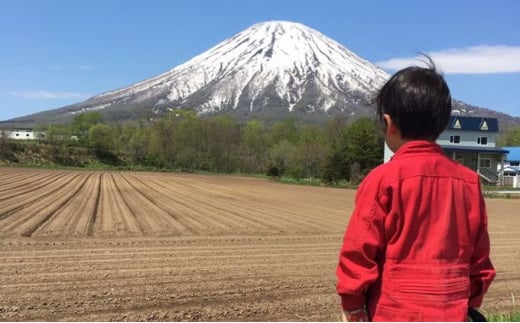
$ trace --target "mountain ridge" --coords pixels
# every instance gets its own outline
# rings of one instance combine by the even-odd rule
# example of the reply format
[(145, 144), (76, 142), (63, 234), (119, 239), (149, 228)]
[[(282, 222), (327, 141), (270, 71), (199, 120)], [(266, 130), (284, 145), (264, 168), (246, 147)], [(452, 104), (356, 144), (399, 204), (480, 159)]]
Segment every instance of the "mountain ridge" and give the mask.
[[(372, 63), (356, 55), (344, 46), (313, 29), (299, 23), (282, 21), (269, 21), (256, 24), (229, 38), (202, 53), (164, 73), (132, 85), (96, 95), (82, 102), (64, 107), (10, 120), (0, 123), (21, 125), (32, 122), (63, 123), (86, 111), (100, 111), (108, 121), (116, 121), (155, 118), (175, 109), (186, 108), (192, 109), (200, 115), (228, 114), (240, 119), (262, 118), (274, 120), (290, 116), (318, 122), (325, 120), (331, 115), (339, 113), (355, 118), (363, 116), (375, 116), (374, 109), (370, 104), (372, 97), (389, 77), (387, 73)], [(481, 114), (490, 112), (456, 101), (454, 105), (461, 114), (475, 111)]]

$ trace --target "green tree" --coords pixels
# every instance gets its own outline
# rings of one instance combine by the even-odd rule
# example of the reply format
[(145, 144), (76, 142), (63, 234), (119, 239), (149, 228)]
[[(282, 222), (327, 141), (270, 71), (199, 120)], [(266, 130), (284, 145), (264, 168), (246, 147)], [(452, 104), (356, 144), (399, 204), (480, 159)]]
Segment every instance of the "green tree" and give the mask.
[(174, 166), (175, 168), (179, 168), (184, 171), (194, 171), (203, 168), (202, 163), (202, 155), (200, 151), (202, 143), (202, 123), (200, 119), (194, 111), (183, 109), (172, 111), (171, 116), (174, 124), (173, 135), (171, 140), (175, 147)]
[(360, 118), (353, 123), (344, 132), (345, 147), (348, 152), (348, 160), (351, 165), (351, 169), (359, 169), (359, 174), (351, 174), (350, 180), (358, 183), (367, 172), (383, 162), (384, 146), (384, 139), (381, 132), (377, 126), (374, 120), (366, 118)]
[(53, 145), (68, 145), (73, 143), (78, 138), (75, 136), (73, 136), (73, 131), (71, 127), (67, 125), (53, 125), (46, 128), (46, 140)]
[(273, 146), (269, 151), (269, 160), (267, 168), (267, 174), (270, 176), (281, 176), (288, 175), (297, 178), (301, 178), (301, 168), (298, 164), (298, 148), (292, 143), (288, 139), (284, 139)]
[(357, 120), (347, 127), (343, 129), (341, 134), (335, 142), (325, 163), (323, 179), (329, 182), (335, 182), (343, 180), (348, 180), (354, 183), (359, 182), (366, 173), (383, 161), (384, 138), (375, 121), (367, 118), (362, 118)]
[(129, 150), (130, 141), (133, 135), (137, 130), (137, 124), (134, 122), (128, 122), (124, 124), (117, 124), (113, 126), (114, 146), (114, 151), (119, 155), (123, 155), (125, 156), (129, 155)]
[(346, 138), (345, 133), (348, 126), (348, 118), (344, 116), (338, 115), (325, 124), (325, 132), (327, 136), (327, 141), (329, 144), (329, 149), (328, 154), (325, 159), (322, 171), (322, 179), (327, 182), (331, 183), (350, 179), (351, 167), (350, 169), (349, 155), (345, 140)]
[(333, 149), (340, 145), (342, 141), (344, 131), (348, 128), (348, 117), (341, 115), (336, 115), (330, 120), (325, 124), (325, 132), (327, 137), (327, 141)]
[(175, 167), (180, 169), (185, 172), (191, 172), (204, 168), (201, 165), (202, 155), (200, 151), (199, 151), (193, 147), (188, 146), (183, 148), (177, 152), (175, 159)]
[(261, 173), (268, 158), (267, 153), (268, 149), (266, 136), (264, 134), (265, 130), (258, 120), (250, 120), (243, 130), (242, 139), (240, 144), (241, 158), (241, 170), (245, 172), (254, 172)]
[(322, 127), (320, 127), (313, 125), (303, 125), (300, 130), (300, 136), (298, 146), (298, 159), (303, 171), (303, 176), (309, 178), (320, 177), (322, 166), (328, 153), (329, 148), (325, 139), (326, 137)]
[(298, 128), (295, 119), (289, 118), (277, 122), (271, 127), (270, 132), (271, 143), (278, 143), (284, 140), (287, 140), (292, 143), (295, 144), (298, 142), (299, 134)]
[(498, 140), (497, 145), (502, 147), (505, 146), (520, 146), (520, 126), (514, 126), (507, 129), (505, 133), (499, 136)]
[(107, 125), (103, 124), (97, 124), (90, 127), (88, 134), (89, 134), (88, 138), (89, 144), (95, 151), (103, 153), (111, 151), (114, 145), (113, 138), (113, 131), (111, 127)]
[(154, 121), (151, 130), (148, 153), (148, 157), (155, 166), (172, 168), (174, 164), (174, 159), (177, 152), (177, 148), (175, 142), (176, 126), (177, 120), (175, 120), (176, 116), (174, 113), (170, 113), (168, 116)]
[(174, 138), (179, 150), (182, 150), (186, 148), (192, 148), (196, 150), (200, 150), (202, 143), (202, 123), (200, 119), (194, 111), (186, 110), (177, 110), (175, 114), (175, 118), (177, 122), (177, 125)]
[(226, 172), (238, 171), (238, 149), (240, 142), (240, 130), (238, 125), (235, 120), (228, 116), (219, 116), (205, 120), (205, 137), (204, 139), (206, 143), (205, 152), (206, 158), (209, 163), (209, 171)]
[(146, 162), (146, 158), (149, 142), (149, 128), (146, 128), (141, 124), (134, 122), (129, 122), (123, 125), (118, 125), (112, 130), (115, 132), (114, 137), (116, 141), (114, 149), (117, 155), (122, 156), (122, 158), (130, 160), (133, 166), (136, 164), (143, 164)]
[(97, 158), (102, 162), (108, 164), (114, 165), (118, 165), (122, 164), (120, 157), (113, 151), (115, 143), (114, 129), (106, 124), (97, 124), (90, 127), (88, 134), (88, 141), (89, 145), (93, 150)]
[(344, 180), (349, 180), (351, 173), (351, 166), (349, 161), (349, 157), (347, 149), (341, 146), (338, 148), (331, 150), (325, 161), (323, 171), (322, 178), (325, 182), (332, 183), (338, 182)]
[(74, 132), (79, 135), (86, 135), (92, 126), (103, 122), (102, 115), (98, 112), (88, 112), (82, 113), (73, 118), (72, 127)]

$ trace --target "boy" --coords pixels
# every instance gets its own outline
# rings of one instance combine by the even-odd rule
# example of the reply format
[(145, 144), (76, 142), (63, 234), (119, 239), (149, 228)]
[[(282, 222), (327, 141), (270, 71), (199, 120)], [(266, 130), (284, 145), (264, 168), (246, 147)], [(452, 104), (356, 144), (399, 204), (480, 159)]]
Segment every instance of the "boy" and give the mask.
[(376, 98), (378, 116), (383, 125), (386, 143), (395, 154), (389, 162), (372, 170), (361, 184), (357, 192), (355, 208), (346, 230), (337, 268), (337, 291), (341, 298), (344, 320), (357, 321), (365, 320), (384, 321), (467, 321), (468, 307), (479, 307), (495, 273), (489, 257), (490, 245), (487, 229), (487, 215), (481, 192), (479, 176), (474, 172), (444, 156), (442, 149), (434, 142), (447, 125), (451, 111), (451, 98), (448, 86), (430, 59), (429, 68), (409, 67), (396, 73), (381, 89)]

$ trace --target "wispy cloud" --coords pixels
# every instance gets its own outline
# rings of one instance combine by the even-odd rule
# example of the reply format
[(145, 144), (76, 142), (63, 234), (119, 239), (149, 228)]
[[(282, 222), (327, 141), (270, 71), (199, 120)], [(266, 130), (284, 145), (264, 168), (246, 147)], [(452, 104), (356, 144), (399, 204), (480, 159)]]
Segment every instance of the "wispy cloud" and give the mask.
[(89, 95), (83, 93), (71, 92), (57, 92), (42, 90), (38, 90), (34, 91), (12, 91), (10, 94), (13, 96), (29, 99), (83, 99), (89, 97)]
[[(426, 53), (431, 57), (442, 72), (446, 74), (483, 74), (506, 73), (516, 73), (520, 72), (520, 46), (507, 46), (503, 45), (491, 46), (483, 45), (464, 48), (456, 48)], [(397, 70), (412, 65), (423, 65), (424, 57), (419, 55), (414, 57), (395, 58), (384, 61), (376, 62), (376, 64), (385, 69), (392, 70)]]

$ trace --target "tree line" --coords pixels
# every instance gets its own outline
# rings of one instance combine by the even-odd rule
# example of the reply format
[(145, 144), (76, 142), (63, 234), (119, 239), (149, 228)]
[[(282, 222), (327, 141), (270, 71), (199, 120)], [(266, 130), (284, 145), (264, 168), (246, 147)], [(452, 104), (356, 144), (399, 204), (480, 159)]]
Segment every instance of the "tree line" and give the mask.
[(186, 110), (175, 110), (166, 116), (150, 122), (131, 122), (111, 124), (104, 123), (101, 114), (93, 111), (76, 116), (71, 124), (39, 127), (46, 132), (46, 140), (55, 150), (67, 155), (67, 147), (79, 146), (88, 148), (105, 164), (130, 167), (148, 167), (193, 172), (200, 171), (226, 173), (266, 174), (272, 176), (299, 179), (310, 178), (322, 180), (329, 183), (349, 182), (356, 184), (373, 168), (383, 161), (383, 139), (382, 134), (374, 120), (366, 118), (359, 119), (352, 122), (343, 116), (337, 116), (325, 124), (305, 124), (293, 119), (285, 119), (268, 126), (255, 119), (242, 124), (227, 116), (218, 116), (202, 118), (192, 111)]
[[(0, 164), (6, 160), (12, 163), (24, 163), (28, 158), (32, 165), (56, 164), (64, 166), (89, 167), (92, 157), (102, 165), (133, 169), (159, 169), (192, 172), (203, 171), (207, 172), (261, 174), (298, 180), (311, 178), (334, 184), (357, 184), (373, 168), (383, 161), (383, 138), (380, 128), (373, 119), (363, 118), (352, 121), (344, 116), (336, 116), (324, 124), (306, 124), (293, 119), (284, 119), (268, 126), (257, 120), (240, 123), (228, 116), (200, 117), (191, 110), (174, 110), (167, 116), (147, 122), (105, 123), (99, 112), (87, 112), (76, 116), (72, 123), (64, 125), (39, 126), (37, 130), (46, 132), (46, 141), (32, 145), (26, 154), (31, 156), (25, 159), (17, 158), (17, 153), (25, 147), (0, 137)], [(520, 126), (507, 130), (498, 137), (498, 146), (520, 146)], [(36, 152), (46, 150), (42, 162), (34, 162)]]

